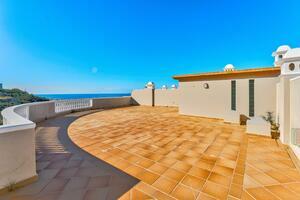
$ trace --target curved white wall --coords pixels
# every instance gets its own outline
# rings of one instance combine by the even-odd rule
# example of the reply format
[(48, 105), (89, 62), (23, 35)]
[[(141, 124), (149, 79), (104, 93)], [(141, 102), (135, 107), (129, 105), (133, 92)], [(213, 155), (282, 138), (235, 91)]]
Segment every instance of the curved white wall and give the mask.
[[(85, 109), (93, 109), (110, 108), (128, 106), (132, 105), (132, 97), (122, 97), (120, 98), (101, 98), (91, 99), (92, 103), (89, 108), (82, 108), (78, 105), (74, 106), (77, 109), (67, 110), (62, 113), (55, 113), (55, 101), (51, 101), (25, 104), (11, 107), (4, 109), (1, 113), (4, 120), (4, 125), (0, 126), (0, 190), (12, 184), (18, 183), (36, 176), (35, 140), (35, 122), (39, 122), (55, 116)], [(70, 104), (78, 102), (70, 100)]]

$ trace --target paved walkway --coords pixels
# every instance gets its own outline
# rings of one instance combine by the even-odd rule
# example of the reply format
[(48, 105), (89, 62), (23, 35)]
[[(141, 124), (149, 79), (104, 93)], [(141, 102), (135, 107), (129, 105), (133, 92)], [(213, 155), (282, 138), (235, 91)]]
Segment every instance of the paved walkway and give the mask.
[(111, 200), (116, 199), (127, 191), (136, 184), (138, 180), (94, 157), (83, 151), (71, 142), (67, 134), (67, 129), (70, 124), (79, 117), (90, 112), (80, 112), (48, 120), (39, 124), (38, 125), (36, 139), (37, 163), (37, 169), (39, 177), (39, 181), (1, 197), (0, 199), (11, 200), (103, 200)]

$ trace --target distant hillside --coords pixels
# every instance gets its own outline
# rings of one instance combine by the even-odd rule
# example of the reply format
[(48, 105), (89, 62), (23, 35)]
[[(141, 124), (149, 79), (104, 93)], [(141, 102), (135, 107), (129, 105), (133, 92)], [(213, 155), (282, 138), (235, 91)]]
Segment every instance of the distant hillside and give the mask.
[[(27, 103), (44, 101), (48, 101), (48, 99), (46, 98), (36, 96), (28, 93), (19, 89), (0, 89), (0, 112), (7, 107), (22, 104)], [(0, 124), (2, 124), (2, 117), (0, 114)]]

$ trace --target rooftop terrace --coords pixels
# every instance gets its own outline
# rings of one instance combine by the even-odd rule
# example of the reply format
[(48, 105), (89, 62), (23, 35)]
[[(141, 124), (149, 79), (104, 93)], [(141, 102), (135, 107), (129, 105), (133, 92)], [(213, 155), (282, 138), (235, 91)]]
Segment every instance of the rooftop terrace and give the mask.
[(233, 199), (300, 199), (300, 174), (294, 165), (286, 150), (285, 146), (266, 137), (247, 135), (243, 126), (225, 123), (221, 120), (179, 115), (177, 108), (165, 107), (133, 106), (121, 108), (73, 113), (50, 119), (38, 124), (36, 139), (37, 165), (39, 180), (32, 184), (2, 196), (1, 199), (82, 199), (86, 200), (95, 199), (115, 199), (119, 197), (123, 199)]

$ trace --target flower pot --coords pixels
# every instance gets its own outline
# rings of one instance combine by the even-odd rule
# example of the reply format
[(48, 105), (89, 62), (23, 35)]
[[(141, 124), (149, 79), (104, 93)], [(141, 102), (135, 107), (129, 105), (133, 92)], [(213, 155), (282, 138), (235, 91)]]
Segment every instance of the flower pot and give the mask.
[(271, 138), (274, 139), (279, 139), (280, 133), (278, 129), (277, 130), (275, 129), (276, 130), (272, 129), (271, 132)]

